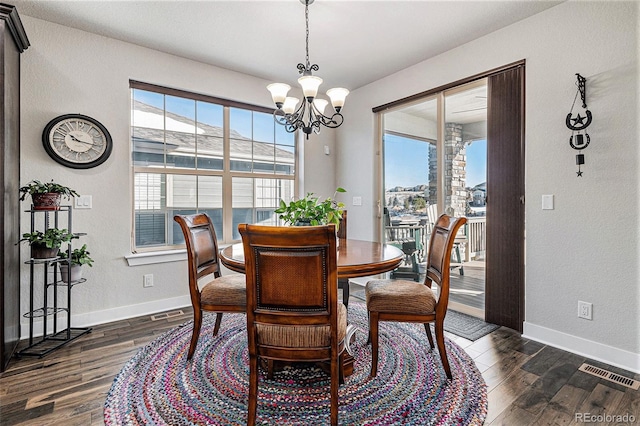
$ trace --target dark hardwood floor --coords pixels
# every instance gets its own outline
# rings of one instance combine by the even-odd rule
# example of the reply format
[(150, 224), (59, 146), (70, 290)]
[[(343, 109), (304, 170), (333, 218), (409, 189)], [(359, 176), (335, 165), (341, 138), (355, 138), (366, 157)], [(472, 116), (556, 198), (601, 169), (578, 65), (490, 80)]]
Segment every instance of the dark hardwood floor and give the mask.
[[(640, 392), (578, 371), (585, 358), (528, 340), (508, 328), (501, 328), (474, 342), (452, 335), (448, 335), (473, 357), (487, 384), (489, 407), (486, 425), (558, 425), (581, 424), (576, 418), (576, 413), (588, 413), (592, 416), (603, 415), (633, 415), (640, 424)], [(191, 308), (185, 308), (183, 314), (166, 319), (153, 321), (147, 316), (95, 326), (91, 333), (40, 359), (34, 358), (13, 359), (7, 371), (0, 376), (0, 425), (62, 425), (66, 426), (103, 424), (103, 403), (114, 378), (126, 362), (143, 346), (165, 331), (175, 327), (191, 318)], [(640, 376), (593, 361), (588, 361), (594, 365), (612, 370), (624, 376), (640, 380)]]

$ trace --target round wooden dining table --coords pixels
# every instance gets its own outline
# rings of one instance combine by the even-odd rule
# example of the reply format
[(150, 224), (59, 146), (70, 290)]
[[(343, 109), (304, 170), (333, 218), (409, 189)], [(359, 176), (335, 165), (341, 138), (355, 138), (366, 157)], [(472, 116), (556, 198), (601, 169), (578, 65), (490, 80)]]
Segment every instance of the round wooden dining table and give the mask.
[[(337, 263), (338, 287), (343, 290), (343, 303), (348, 306), (349, 298), (349, 286), (348, 279), (379, 274), (396, 269), (402, 262), (405, 255), (400, 249), (394, 246), (381, 243), (351, 239), (339, 239)], [(243, 243), (236, 243), (221, 250), (220, 255), (221, 263), (230, 270), (237, 272), (244, 273), (245, 269)]]
[[(350, 278), (374, 275), (394, 270), (401, 264), (404, 258), (404, 253), (397, 247), (390, 245), (374, 242), (350, 239), (340, 239), (338, 247), (337, 272), (339, 280), (345, 280)], [(223, 265), (229, 269), (241, 273), (245, 273), (244, 252), (242, 243), (236, 243), (221, 250), (220, 259)]]

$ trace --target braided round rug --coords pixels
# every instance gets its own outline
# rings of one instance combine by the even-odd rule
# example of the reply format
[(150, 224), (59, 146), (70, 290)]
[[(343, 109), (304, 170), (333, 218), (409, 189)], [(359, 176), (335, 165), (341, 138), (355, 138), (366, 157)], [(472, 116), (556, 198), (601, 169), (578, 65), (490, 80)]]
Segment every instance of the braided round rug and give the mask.
[[(115, 379), (105, 401), (104, 416), (105, 425), (246, 425), (249, 370), (245, 315), (225, 313), (218, 336), (211, 337), (215, 315), (205, 313), (199, 342), (193, 358), (189, 363), (186, 359), (192, 328), (192, 321), (164, 334), (140, 350), (124, 367)], [(456, 344), (445, 339), (454, 380), (447, 381), (437, 349), (430, 350), (422, 324), (381, 323), (379, 329), (380, 352), (377, 377), (370, 379), (371, 348), (366, 343), (368, 324), (365, 304), (355, 302), (349, 305), (349, 322), (358, 329), (353, 347), (355, 360), (354, 372), (339, 389), (339, 424), (347, 425), (482, 425), (487, 414), (487, 398), (485, 382), (471, 358)], [(261, 374), (259, 380), (257, 424), (280, 425), (317, 425), (329, 423), (329, 375), (313, 365), (300, 364), (275, 372), (273, 381)]]

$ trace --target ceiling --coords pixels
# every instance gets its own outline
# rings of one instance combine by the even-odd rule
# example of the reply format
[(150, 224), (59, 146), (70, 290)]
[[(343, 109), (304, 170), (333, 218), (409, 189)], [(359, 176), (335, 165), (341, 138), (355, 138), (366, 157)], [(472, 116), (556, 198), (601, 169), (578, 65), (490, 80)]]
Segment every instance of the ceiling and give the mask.
[[(7, 0), (16, 6), (20, 15), (30, 16), (202, 62), (237, 71), (268, 80), (297, 85), (297, 64), (305, 60), (305, 33), (304, 6), (299, 0), (209, 1), (157, 1)], [(325, 79), (321, 90), (339, 86), (353, 90), (561, 3), (557, 1), (526, 0), (480, 1), (451, 0), (447, 1), (354, 1), (316, 0), (309, 8), (310, 32), (310, 62), (319, 64), (320, 70), (315, 74)]]

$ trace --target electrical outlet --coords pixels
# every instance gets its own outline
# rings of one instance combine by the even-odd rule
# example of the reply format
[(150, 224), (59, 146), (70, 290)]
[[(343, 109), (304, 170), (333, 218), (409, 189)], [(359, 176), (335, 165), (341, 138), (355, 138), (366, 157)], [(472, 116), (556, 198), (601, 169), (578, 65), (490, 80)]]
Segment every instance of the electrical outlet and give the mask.
[(153, 282), (153, 274), (145, 274), (143, 277), (143, 287), (153, 287), (154, 283)]
[(592, 320), (592, 303), (580, 301), (578, 301), (578, 317), (583, 319)]

